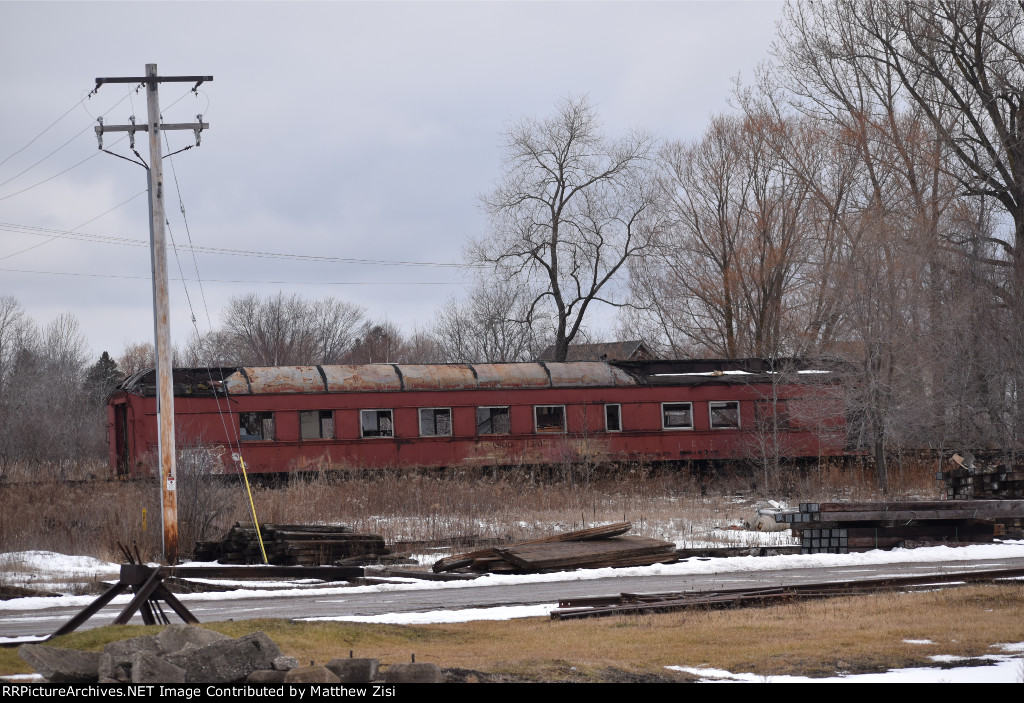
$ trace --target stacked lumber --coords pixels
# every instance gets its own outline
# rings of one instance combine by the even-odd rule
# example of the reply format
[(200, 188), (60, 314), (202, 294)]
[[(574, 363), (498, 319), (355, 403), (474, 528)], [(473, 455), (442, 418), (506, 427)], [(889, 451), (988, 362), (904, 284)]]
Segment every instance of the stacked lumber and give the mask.
[(433, 571), (437, 573), (456, 570), (498, 573), (531, 573), (583, 568), (598, 568), (647, 565), (675, 561), (677, 557), (675, 544), (655, 539), (623, 535), (632, 528), (630, 522), (621, 522), (551, 536), (524, 542), (488, 548), (444, 558), (434, 564)]
[(977, 500), (1008, 499), (1024, 498), (1024, 464), (1000, 464), (984, 467), (970, 467), (960, 464), (950, 471), (936, 472), (936, 479), (941, 483), (946, 499)]
[[(351, 564), (362, 559), (371, 559), (390, 554), (381, 535), (356, 533), (347, 526), (299, 525), (266, 524), (259, 526), (268, 563), (276, 565), (326, 565), (341, 562)], [(215, 542), (197, 542), (194, 557), (197, 561), (217, 561), (222, 564), (258, 564), (263, 562), (259, 536), (252, 525), (236, 523), (222, 540)]]
[(801, 503), (798, 510), (779, 513), (778, 520), (789, 523), (793, 534), (801, 539), (801, 553), (844, 553), (918, 546), (991, 542), (996, 534), (996, 523), (1019, 521), (1024, 517), (1024, 500), (991, 500), (985, 501), (938, 501)]

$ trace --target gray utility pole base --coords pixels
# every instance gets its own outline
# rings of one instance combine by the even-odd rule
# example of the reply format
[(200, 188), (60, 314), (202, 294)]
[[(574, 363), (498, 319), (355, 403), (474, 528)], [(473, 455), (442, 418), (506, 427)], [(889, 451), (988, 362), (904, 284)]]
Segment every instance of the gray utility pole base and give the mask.
[(134, 146), (134, 132), (141, 131), (147, 132), (150, 155), (148, 170), (151, 245), (157, 385), (158, 443), (163, 528), (163, 555), (165, 563), (174, 564), (178, 559), (178, 535), (173, 383), (169, 314), (169, 302), (161, 138), (161, 131), (188, 129), (196, 133), (197, 144), (202, 130), (209, 127), (201, 119), (195, 124), (161, 124), (158, 87), (161, 82), (195, 82), (194, 91), (204, 82), (213, 80), (211, 76), (158, 77), (156, 64), (147, 64), (145, 77), (97, 78), (94, 93), (103, 85), (109, 83), (140, 83), (146, 86), (147, 102), (147, 124), (143, 126), (129, 125), (99, 125), (95, 128), (101, 150), (103, 132), (128, 132)]

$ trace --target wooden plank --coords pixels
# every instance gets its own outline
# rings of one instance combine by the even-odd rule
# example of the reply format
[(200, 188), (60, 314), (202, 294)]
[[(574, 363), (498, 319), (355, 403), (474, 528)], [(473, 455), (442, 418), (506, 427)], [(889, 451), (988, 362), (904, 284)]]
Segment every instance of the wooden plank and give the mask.
[[(516, 547), (524, 545), (543, 544), (570, 541), (580, 541), (602, 539), (615, 537), (629, 531), (632, 526), (629, 521), (608, 524), (582, 530), (573, 531), (547, 537), (506, 545), (505, 548)], [(487, 548), (480, 550), (454, 555), (440, 559), (433, 565), (432, 570), (437, 573), (463, 567), (471, 564), (473, 560), (495, 555), (495, 548)]]
[[(939, 510), (902, 510), (880, 511), (844, 512), (821, 512), (820, 517), (820, 522), (890, 521), (982, 519), (1014, 518), (1024, 516), (1024, 507), (1010, 510), (1003, 509)], [(971, 501), (982, 504), (987, 501)]]
[(574, 567), (604, 561), (615, 561), (620, 563), (627, 557), (640, 557), (659, 555), (663, 558), (675, 558), (675, 544), (651, 538), (637, 537), (618, 537), (605, 540), (568, 543), (555, 543), (517, 546), (505, 548), (495, 548), (495, 552), (507, 561), (523, 569), (534, 570)]
[(841, 502), (825, 503), (819, 503), (817, 511), (806, 512), (901, 512), (917, 510), (965, 510), (974, 509), (1015, 511), (1024, 516), (1024, 500), (993, 500), (980, 502), (972, 500), (940, 500), (932, 501)]

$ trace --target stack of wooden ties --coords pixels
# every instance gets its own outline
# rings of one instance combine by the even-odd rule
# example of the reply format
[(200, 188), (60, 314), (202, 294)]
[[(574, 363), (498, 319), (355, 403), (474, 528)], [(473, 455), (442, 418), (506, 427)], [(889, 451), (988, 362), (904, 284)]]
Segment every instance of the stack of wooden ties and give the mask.
[(776, 519), (790, 524), (793, 534), (801, 539), (802, 553), (843, 553), (902, 547), (993, 542), (997, 524), (1020, 519), (1024, 514), (1024, 500), (956, 501), (939, 501), (800, 503), (799, 510), (780, 513)]
[(470, 570), (478, 572), (523, 573), (567, 570), (571, 569), (637, 566), (677, 561), (675, 544), (661, 540), (625, 535), (632, 527), (630, 522), (620, 522), (519, 543), (493, 547), (444, 558), (434, 564), (433, 571), (437, 573), (458, 570)]
[[(263, 545), (269, 563), (276, 565), (325, 565), (339, 563), (351, 563), (353, 559), (386, 555), (390, 553), (382, 536), (377, 534), (357, 534), (349, 526), (295, 525), (266, 524), (260, 526)], [(197, 542), (194, 557), (197, 561), (217, 561), (222, 564), (256, 564), (263, 563), (259, 537), (251, 524), (236, 524), (221, 541)]]

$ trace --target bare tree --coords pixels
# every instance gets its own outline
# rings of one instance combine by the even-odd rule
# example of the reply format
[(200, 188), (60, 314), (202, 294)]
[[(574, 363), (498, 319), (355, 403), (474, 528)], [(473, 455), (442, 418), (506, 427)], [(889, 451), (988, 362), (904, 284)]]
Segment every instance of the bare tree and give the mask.
[(9, 378), (14, 362), (19, 350), (27, 346), (34, 329), (34, 324), (16, 299), (12, 296), (1, 296), (0, 301), (0, 394), (2, 394), (5, 385)]
[(490, 280), (480, 279), (472, 286), (467, 299), (463, 301), (451, 299), (436, 313), (432, 333), (444, 361), (462, 363), (503, 363), (536, 359), (539, 353), (549, 342), (540, 332), (550, 320), (543, 319), (536, 309), (531, 311), (531, 305), (536, 296), (521, 286), (495, 286)]
[(715, 118), (702, 139), (692, 144), (672, 142), (661, 151), (659, 184), (665, 196), (660, 200), (664, 225), (646, 256), (631, 261), (632, 290), (645, 315), (659, 328), (675, 354), (693, 352), (729, 357), (749, 355), (771, 357), (792, 349), (797, 300), (794, 296), (801, 273), (809, 260), (806, 250), (810, 229), (805, 213), (809, 190), (804, 182), (795, 177), (774, 151), (772, 132), (791, 127), (766, 115)]
[(239, 364), (268, 366), (337, 363), (351, 348), (355, 340), (355, 331), (363, 316), (363, 308), (331, 298), (310, 302), (296, 295), (287, 297), (280, 293), (267, 299), (254, 294), (232, 298), (222, 315), (223, 331), (227, 337), (228, 356), (233, 356)]
[(506, 130), (504, 173), (496, 188), (482, 199), (491, 221), (489, 236), (470, 245), (470, 263), (490, 265), (502, 286), (507, 282), (540, 279), (542, 287), (530, 304), (531, 313), (548, 304), (553, 312), (555, 360), (565, 360), (569, 345), (579, 332), (592, 303), (620, 304), (612, 287), (626, 262), (646, 249), (650, 240), (655, 192), (646, 174), (653, 138), (637, 130), (618, 140), (609, 140), (602, 134), (599, 118), (586, 98), (566, 98), (557, 105), (555, 114), (543, 120), (524, 119)]
[(358, 332), (358, 336), (349, 351), (343, 359), (344, 363), (357, 364), (386, 363), (407, 363), (409, 356), (409, 350), (406, 341), (397, 326), (386, 320), (378, 323), (368, 322), (364, 323)]

